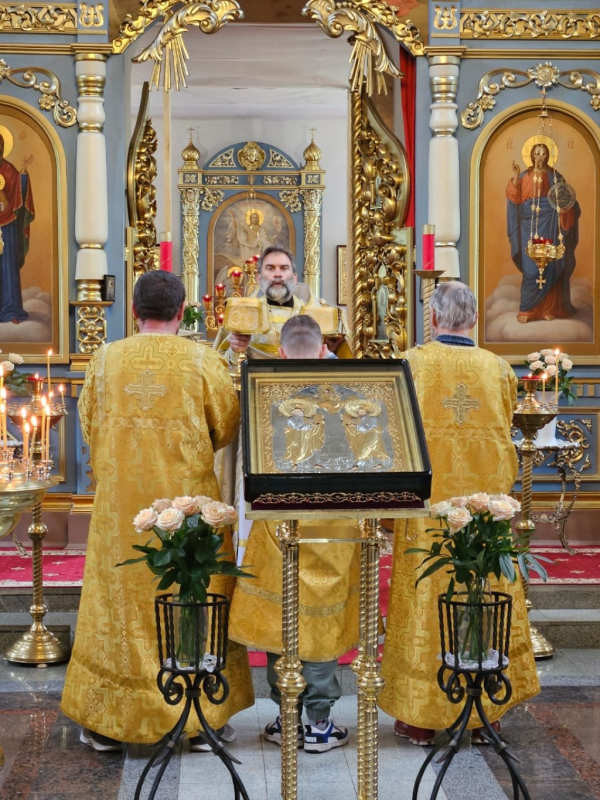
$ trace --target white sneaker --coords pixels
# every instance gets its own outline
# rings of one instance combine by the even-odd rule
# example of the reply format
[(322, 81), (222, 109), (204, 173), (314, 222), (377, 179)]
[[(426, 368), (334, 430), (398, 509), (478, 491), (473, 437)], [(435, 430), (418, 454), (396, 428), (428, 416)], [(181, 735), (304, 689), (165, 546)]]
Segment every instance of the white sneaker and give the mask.
[[(212, 752), (212, 745), (204, 733), (200, 733), (198, 736), (190, 737), (190, 752)], [(235, 729), (231, 725), (227, 724), (214, 732), (217, 738), (221, 742), (230, 743), (236, 740), (237, 736)]]
[(330, 718), (329, 725), (323, 731), (319, 727), (308, 724), (305, 726), (304, 741), (304, 749), (306, 753), (319, 753), (328, 751), (334, 748), (346, 745), (349, 741), (349, 737), (348, 730), (342, 726), (336, 726)]
[(121, 742), (91, 731), (85, 728), (81, 728), (80, 735), (80, 742), (90, 747), (99, 752), (109, 752), (122, 750), (122, 744)]

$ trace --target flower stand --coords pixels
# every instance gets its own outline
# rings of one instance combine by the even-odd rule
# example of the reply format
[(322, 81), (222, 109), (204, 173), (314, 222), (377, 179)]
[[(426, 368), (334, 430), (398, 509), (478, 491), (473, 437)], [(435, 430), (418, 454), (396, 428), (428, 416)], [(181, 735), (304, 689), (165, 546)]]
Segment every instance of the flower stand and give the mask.
[(157, 768), (148, 799), (153, 800), (176, 746), (183, 734), (190, 714), (193, 708), (200, 722), (203, 734), (211, 745), (214, 754), (218, 756), (229, 772), (232, 780), (235, 800), (250, 800), (247, 792), (234, 766), (241, 763), (227, 751), (207, 722), (200, 703), (202, 692), (210, 703), (220, 706), (229, 696), (228, 682), (222, 674), (226, 664), (228, 609), (229, 601), (224, 595), (208, 594), (207, 603), (180, 603), (170, 594), (157, 596), (155, 602), (160, 668), (157, 679), (158, 686), (166, 702), (174, 706), (184, 703), (178, 722), (157, 744), (157, 748), (144, 769), (137, 784), (134, 800), (140, 800), (145, 781), (153, 767)]
[[(515, 758), (509, 753), (507, 743), (491, 725), (483, 708), (482, 699), (484, 692), (494, 705), (503, 706), (511, 699), (512, 687), (504, 672), (508, 664), (512, 601), (509, 595), (501, 592), (493, 592), (488, 595), (490, 601), (479, 604), (482, 633), (484, 626), (489, 626), (489, 650), (480, 653), (476, 659), (462, 660), (459, 632), (465, 611), (473, 612), (472, 604), (454, 599), (447, 602), (445, 595), (440, 595), (438, 602), (440, 622), (442, 665), (438, 672), (438, 684), (451, 703), (458, 705), (464, 701), (464, 706), (454, 723), (447, 729), (444, 738), (432, 749), (418, 773), (413, 790), (412, 800), (418, 800), (420, 784), (428, 767), (442, 750), (447, 747), (447, 752), (436, 762), (442, 764), (429, 799), (437, 799), (445, 775), (464, 738), (473, 709), (475, 709), (482, 724), (484, 735), (507, 766), (510, 773), (513, 790), (513, 800), (530, 800), (530, 795), (515, 766)], [(484, 641), (487, 637), (483, 635), (479, 641)]]

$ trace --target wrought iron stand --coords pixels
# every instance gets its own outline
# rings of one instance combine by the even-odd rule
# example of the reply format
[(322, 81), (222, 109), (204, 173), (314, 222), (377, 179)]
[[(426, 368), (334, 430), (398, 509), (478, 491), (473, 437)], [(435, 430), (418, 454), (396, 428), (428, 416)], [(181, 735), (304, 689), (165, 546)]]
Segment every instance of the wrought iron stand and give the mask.
[[(172, 595), (161, 595), (155, 600), (159, 656), (161, 667), (157, 679), (158, 686), (166, 702), (170, 705), (177, 706), (185, 696), (185, 703), (176, 725), (159, 742), (156, 750), (144, 768), (137, 785), (134, 800), (140, 800), (143, 786), (153, 766), (158, 768), (147, 800), (153, 800), (178, 742), (184, 733), (192, 707), (198, 716), (203, 734), (212, 747), (213, 753), (219, 757), (229, 772), (232, 780), (235, 800), (249, 800), (248, 794), (234, 766), (241, 763), (227, 751), (208, 723), (201, 707), (200, 699), (203, 691), (210, 704), (221, 705), (229, 696), (229, 684), (221, 673), (225, 666), (227, 642), (227, 625), (228, 599), (221, 595), (209, 594), (207, 603), (182, 604), (175, 601)], [(187, 627), (192, 644), (192, 653), (186, 657), (181, 654), (181, 645), (178, 634), (181, 623), (181, 609), (185, 609), (188, 616)], [(205, 608), (208, 613), (207, 635), (203, 635), (203, 626), (201, 619)], [(211, 655), (205, 657), (205, 651)]]
[(486, 627), (491, 631), (491, 655), (482, 661), (481, 654), (476, 662), (463, 662), (458, 637), (462, 616), (471, 604), (453, 601), (446, 603), (445, 595), (441, 595), (438, 601), (442, 647), (442, 665), (438, 672), (438, 684), (451, 703), (458, 704), (465, 700), (464, 707), (455, 721), (446, 731), (447, 737), (432, 749), (418, 773), (413, 790), (412, 800), (418, 800), (420, 784), (427, 769), (441, 750), (447, 747), (447, 751), (437, 762), (442, 764), (429, 799), (436, 800), (446, 773), (461, 746), (473, 708), (477, 712), (486, 737), (507, 766), (512, 782), (513, 800), (530, 800), (530, 795), (515, 766), (516, 759), (508, 750), (508, 744), (492, 726), (488, 719), (483, 706), (482, 700), (484, 692), (492, 703), (499, 706), (507, 704), (512, 695), (512, 688), (509, 680), (503, 672), (508, 665), (511, 609), (512, 603), (510, 596), (499, 592), (492, 592), (489, 603), (482, 603), (482, 609), (489, 609), (489, 621), (480, 623), (481, 635)]

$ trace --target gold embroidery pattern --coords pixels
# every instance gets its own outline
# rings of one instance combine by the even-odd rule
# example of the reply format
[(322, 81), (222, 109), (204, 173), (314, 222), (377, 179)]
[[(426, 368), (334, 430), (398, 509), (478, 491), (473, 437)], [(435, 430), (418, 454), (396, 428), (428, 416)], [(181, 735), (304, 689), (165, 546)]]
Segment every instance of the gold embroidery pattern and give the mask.
[(163, 384), (156, 384), (156, 376), (154, 372), (150, 370), (143, 370), (140, 384), (128, 384), (123, 390), (129, 395), (136, 396), (137, 404), (142, 411), (149, 411), (154, 405), (157, 397), (164, 397), (169, 389)]
[(415, 502), (423, 502), (416, 494), (409, 492), (396, 492), (352, 493), (337, 492), (335, 493), (316, 493), (304, 495), (299, 493), (269, 494), (260, 495), (253, 503), (267, 505), (291, 504), (322, 505), (328, 503), (361, 504), (368, 503), (375, 506), (398, 503)]
[(467, 417), (471, 410), (478, 410), (480, 407), (480, 401), (474, 398), (469, 397), (467, 386), (464, 384), (458, 384), (455, 393), (451, 398), (449, 397), (444, 398), (443, 403), (444, 408), (451, 408), (455, 415), (455, 420), (458, 425), (462, 425), (466, 422)]
[[(347, 604), (347, 600), (327, 606), (317, 607), (313, 607), (300, 603), (298, 607), (300, 614), (311, 617), (320, 617), (333, 616), (343, 612)], [(236, 590), (258, 597), (281, 606), (282, 602), (282, 598), (280, 593), (275, 593), (254, 585), (247, 581), (243, 580), (238, 582)], [(356, 585), (350, 588), (349, 592), (349, 596), (358, 594), (360, 586)]]

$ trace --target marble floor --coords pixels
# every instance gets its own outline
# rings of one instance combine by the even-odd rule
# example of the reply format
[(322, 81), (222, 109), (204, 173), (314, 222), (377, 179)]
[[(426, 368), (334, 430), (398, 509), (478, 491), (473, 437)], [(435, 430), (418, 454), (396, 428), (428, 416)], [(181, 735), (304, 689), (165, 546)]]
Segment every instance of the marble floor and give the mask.
[[(40, 670), (0, 663), (0, 742), (7, 760), (0, 774), (0, 800), (133, 800), (137, 780), (151, 750), (133, 745), (123, 753), (97, 753), (79, 743), (79, 728), (60, 713), (59, 702), (65, 668), (61, 666)], [(592, 800), (600, 797), (600, 650), (561, 650), (553, 660), (538, 664), (544, 690), (535, 700), (506, 714), (502, 731), (520, 760), (519, 767), (533, 800)], [(336, 706), (335, 719), (351, 729), (351, 745), (315, 757), (299, 752), (299, 800), (338, 800), (356, 797), (356, 697), (344, 695)], [(239, 738), (229, 748), (242, 763), (238, 770), (252, 800), (275, 800), (280, 797), (280, 748), (261, 740), (258, 733), (275, 715), (271, 700), (259, 698), (255, 706), (232, 719)], [(439, 800), (501, 800), (512, 796), (507, 770), (491, 748), (464, 746), (446, 777)], [(156, 800), (230, 800), (234, 795), (225, 767), (211, 754), (190, 753), (185, 745), (175, 755), (156, 795)], [(415, 777), (427, 752), (393, 736), (392, 719), (380, 714), (379, 800), (410, 800)], [(435, 775), (435, 766), (427, 774), (419, 798), (429, 798)]]

